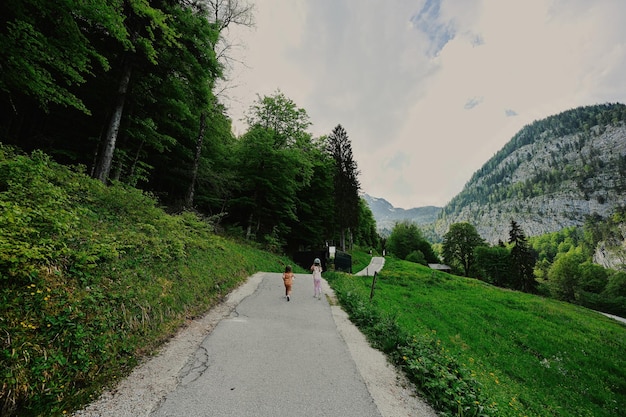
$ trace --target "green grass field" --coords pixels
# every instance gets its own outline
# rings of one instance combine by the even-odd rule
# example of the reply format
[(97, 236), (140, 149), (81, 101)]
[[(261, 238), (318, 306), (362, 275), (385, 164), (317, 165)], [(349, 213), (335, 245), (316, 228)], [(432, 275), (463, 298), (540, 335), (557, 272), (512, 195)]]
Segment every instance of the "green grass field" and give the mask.
[(474, 279), (468, 279), (433, 271), (421, 265), (387, 258), (383, 272), (378, 275), (373, 300), (369, 301), (372, 278), (353, 277), (341, 274), (328, 274), (328, 279), (351, 316), (368, 336), (407, 372), (425, 396), (445, 415), (550, 416), (619, 416), (626, 408), (626, 326), (596, 312), (572, 305), (523, 293), (500, 289)]

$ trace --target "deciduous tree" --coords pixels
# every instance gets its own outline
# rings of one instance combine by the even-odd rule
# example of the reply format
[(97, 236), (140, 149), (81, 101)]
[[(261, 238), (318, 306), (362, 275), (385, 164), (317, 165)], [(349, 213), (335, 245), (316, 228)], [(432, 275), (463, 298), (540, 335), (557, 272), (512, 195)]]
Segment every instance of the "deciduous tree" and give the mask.
[(448, 232), (444, 236), (442, 246), (444, 261), (451, 266), (459, 266), (463, 269), (464, 276), (470, 276), (470, 272), (475, 262), (475, 250), (477, 247), (485, 244), (484, 239), (480, 236), (475, 227), (471, 224), (466, 222), (456, 223), (451, 225)]
[(71, 107), (86, 113), (91, 113), (80, 97), (75, 94), (75, 87), (84, 83), (96, 66), (109, 69), (110, 62), (103, 52), (94, 47), (88, 35), (94, 33), (114, 38), (127, 48), (131, 46), (129, 33), (124, 23), (126, 17), (118, 12), (123, 2), (119, 0), (102, 1), (95, 6), (89, 2), (69, 0), (48, 1), (42, 0), (5, 0), (0, 3), (0, 92), (15, 117), (23, 116), (28, 109), (21, 98), (25, 96), (34, 100), (37, 105), (47, 111), (52, 104)]
[(122, 45), (123, 49), (119, 63), (120, 72), (117, 84), (114, 88), (115, 95), (110, 113), (110, 117), (104, 131), (94, 169), (94, 177), (106, 184), (110, 173), (128, 89), (133, 68), (138, 60), (146, 60), (154, 64), (158, 63), (158, 42), (162, 42), (166, 45), (172, 45), (177, 43), (176, 39), (179, 34), (169, 25), (168, 16), (163, 10), (152, 7), (148, 2), (140, 0), (127, 0), (120, 4), (128, 36), (128, 42)]
[(379, 240), (375, 220), (373, 214), (366, 201), (362, 198), (359, 199), (359, 218), (357, 227), (355, 231), (356, 243), (362, 246), (374, 248), (378, 246)]
[(494, 285), (502, 287), (506, 287), (509, 279), (510, 274), (509, 270), (510, 266), (510, 254), (509, 249), (503, 246), (497, 245), (492, 247), (486, 246), (476, 246), (475, 251), (476, 267), (480, 272), (479, 278)]
[(277, 148), (290, 147), (302, 147), (303, 143), (310, 140), (310, 135), (307, 131), (311, 124), (308, 114), (304, 109), (298, 107), (295, 102), (288, 98), (278, 89), (274, 94), (270, 96), (258, 97), (251, 107), (246, 116), (246, 122), (251, 127), (260, 127), (267, 130), (272, 130), (274, 137), (274, 146)]
[[(207, 124), (220, 117), (220, 110), (224, 107), (216, 102), (218, 93), (213, 93), (218, 77), (225, 80), (227, 71), (230, 67), (231, 56), (228, 52), (231, 46), (225, 34), (231, 26), (241, 26), (250, 27), (254, 25), (253, 12), (253, 6), (244, 1), (234, 0), (205, 0), (204, 5), (207, 10), (208, 20), (211, 24), (211, 28), (216, 34), (215, 38), (210, 38), (212, 54), (202, 53), (198, 56), (205, 56), (210, 55), (219, 65), (219, 74), (204, 81), (211, 90), (212, 105), (199, 108), (200, 112), (198, 131), (196, 138), (195, 153), (191, 170), (191, 176), (184, 202), (185, 208), (191, 208), (193, 205), (206, 132), (219, 130), (217, 129), (208, 129)], [(200, 6), (199, 11), (204, 9)]]
[(417, 251), (421, 252), (423, 258), (428, 263), (438, 263), (439, 261), (432, 248), (423, 236), (422, 232), (416, 223), (407, 220), (395, 223), (391, 233), (386, 242), (386, 247), (392, 254), (401, 259), (406, 259), (409, 254)]
[(557, 298), (568, 302), (572, 302), (576, 301), (576, 295), (578, 291), (578, 285), (581, 275), (580, 266), (585, 259), (580, 249), (573, 249), (568, 252), (558, 254), (553, 264), (548, 273), (550, 284), (552, 291)]
[[(232, 206), (239, 212), (241, 223), (246, 225), (246, 237), (250, 238), (273, 233), (282, 238), (289, 232), (289, 223), (298, 219), (297, 212), (298, 192), (309, 184), (312, 176), (312, 163), (306, 152), (312, 147), (310, 134), (304, 130), (308, 123), (308, 115), (280, 92), (272, 97), (259, 98), (252, 108), (252, 114), (249, 120), (252, 124), (249, 131), (240, 139), (238, 155), (238, 174), (241, 180), (241, 193)], [(281, 121), (274, 123), (264, 123), (268, 120)]]
[(323, 248), (332, 235), (334, 215), (333, 173), (334, 161), (325, 150), (325, 137), (312, 140), (310, 149), (304, 151), (302, 156), (310, 161), (312, 168), (311, 181), (297, 192), (297, 199), (298, 219), (291, 224), (292, 231), (287, 239), (287, 245), (293, 251), (301, 250), (302, 248), (319, 249)]

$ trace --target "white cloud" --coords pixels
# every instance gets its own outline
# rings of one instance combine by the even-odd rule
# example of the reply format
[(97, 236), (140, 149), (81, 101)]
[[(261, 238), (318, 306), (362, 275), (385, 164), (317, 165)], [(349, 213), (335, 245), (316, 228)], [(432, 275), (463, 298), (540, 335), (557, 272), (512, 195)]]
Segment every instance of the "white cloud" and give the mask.
[[(398, 0), (391, 5), (383, 0), (262, 0), (257, 3), (257, 31), (234, 30), (248, 46), (241, 58), (250, 68), (241, 68), (234, 76), (239, 86), (233, 90), (232, 114), (235, 119), (251, 105), (257, 94), (268, 95), (279, 89), (307, 111), (313, 123), (312, 131), (315, 135), (328, 134), (338, 124), (342, 124), (349, 135), (360, 171), (363, 191), (405, 208), (427, 205), (443, 205), (459, 192), (472, 175), (525, 124), (574, 107), (609, 101), (626, 101), (626, 30), (622, 20), (626, 13), (626, 2), (614, 0), (525, 0), (434, 0), (420, 1)], [(239, 134), (245, 128), (238, 123)]]

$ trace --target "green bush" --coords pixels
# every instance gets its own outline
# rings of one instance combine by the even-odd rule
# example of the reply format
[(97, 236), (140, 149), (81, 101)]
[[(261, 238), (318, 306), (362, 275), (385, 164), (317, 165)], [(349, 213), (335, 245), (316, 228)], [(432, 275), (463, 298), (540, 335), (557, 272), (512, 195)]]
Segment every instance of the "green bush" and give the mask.
[(410, 262), (417, 263), (424, 265), (427, 265), (427, 262), (425, 258), (423, 253), (420, 251), (413, 251), (407, 255), (405, 260)]
[(249, 276), (258, 271), (283, 271), (287, 259), (224, 239), (214, 234), (210, 223), (194, 214), (169, 215), (159, 208), (155, 199), (135, 189), (118, 184), (108, 187), (84, 175), (79, 168), (71, 172), (37, 151), (30, 157), (0, 147), (0, 385), (0, 415), (5, 416), (62, 415), (91, 401), (102, 389), (128, 373), (142, 356), (151, 352), (168, 338), (188, 319), (205, 312)]
[(423, 233), (417, 224), (409, 221), (403, 221), (395, 224), (390, 236), (388, 237), (386, 246), (391, 254), (400, 259), (406, 259), (408, 255), (415, 251), (421, 252), (427, 262), (435, 263), (439, 262), (438, 258), (429, 242), (424, 238)]
[[(608, 282), (605, 288), (605, 292), (606, 296), (611, 297), (619, 297), (626, 298), (626, 272), (622, 271), (616, 271), (610, 275)], [(623, 304), (626, 306), (626, 303)]]

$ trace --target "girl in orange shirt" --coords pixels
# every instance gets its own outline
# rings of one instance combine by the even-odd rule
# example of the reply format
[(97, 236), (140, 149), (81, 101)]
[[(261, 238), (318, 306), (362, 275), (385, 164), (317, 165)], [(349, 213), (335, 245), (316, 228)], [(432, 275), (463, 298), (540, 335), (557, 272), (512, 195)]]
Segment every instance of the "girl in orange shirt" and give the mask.
[(287, 301), (290, 301), (290, 296), (292, 288), (293, 279), (295, 276), (290, 265), (287, 265), (283, 274), (283, 279), (285, 287), (285, 293)]

